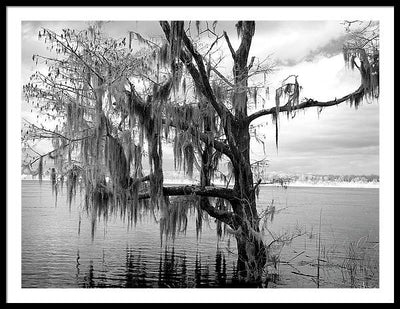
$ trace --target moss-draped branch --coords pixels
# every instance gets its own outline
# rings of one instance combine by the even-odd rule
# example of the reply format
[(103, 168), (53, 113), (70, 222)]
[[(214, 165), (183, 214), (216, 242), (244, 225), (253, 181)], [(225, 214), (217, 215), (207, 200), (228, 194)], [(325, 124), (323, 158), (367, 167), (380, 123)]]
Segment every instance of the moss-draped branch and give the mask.
[[(364, 94), (364, 87), (361, 85), (357, 90), (340, 98), (327, 101), (319, 101), (311, 99), (306, 99), (308, 100), (303, 101), (297, 105), (292, 106), (288, 103), (280, 107), (279, 108), (279, 113), (292, 111), (299, 110), (311, 107), (327, 107), (337, 105), (341, 103), (350, 101), (358, 98), (362, 98)], [(264, 109), (256, 112), (250, 115), (246, 118), (246, 122), (249, 123), (258, 118), (265, 115), (273, 115), (277, 113), (277, 107), (273, 107), (269, 109)]]
[[(163, 186), (163, 196), (181, 196), (194, 195), (207, 197), (211, 197), (222, 198), (228, 201), (233, 202), (238, 199), (236, 192), (232, 189), (219, 187), (210, 186), (206, 186), (186, 185), (188, 186), (170, 187)], [(229, 211), (217, 209), (218, 208), (214, 207), (209, 203), (202, 204), (202, 209), (206, 211), (209, 215), (229, 225), (234, 225), (234, 213)], [(139, 194), (139, 200), (144, 199), (150, 199), (150, 192), (146, 192)]]

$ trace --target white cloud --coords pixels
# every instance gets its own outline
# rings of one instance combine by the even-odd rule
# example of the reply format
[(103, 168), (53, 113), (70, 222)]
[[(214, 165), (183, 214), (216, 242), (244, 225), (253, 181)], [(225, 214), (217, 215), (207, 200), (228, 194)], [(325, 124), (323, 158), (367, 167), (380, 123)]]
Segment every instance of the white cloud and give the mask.
[[(256, 30), (256, 35), (253, 40), (252, 53), (257, 56), (264, 56), (271, 53), (278, 60), (283, 62), (296, 63), (300, 62), (312, 52), (322, 49), (331, 42), (337, 40), (344, 35), (344, 29), (339, 21), (297, 21), (288, 22), (283, 21), (279, 22), (259, 22), (255, 24), (261, 28)], [(341, 46), (336, 47), (340, 50)]]

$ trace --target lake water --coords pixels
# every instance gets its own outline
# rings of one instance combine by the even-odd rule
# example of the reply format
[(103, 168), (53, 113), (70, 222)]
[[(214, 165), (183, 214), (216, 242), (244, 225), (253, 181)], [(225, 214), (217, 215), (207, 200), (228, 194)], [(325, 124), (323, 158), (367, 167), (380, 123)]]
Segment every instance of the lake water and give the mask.
[[(22, 287), (54, 288), (121, 287), (238, 287), (235, 267), (237, 262), (236, 241), (229, 233), (218, 241), (215, 222), (211, 218), (204, 223), (200, 237), (196, 237), (195, 214), (189, 216), (186, 233), (180, 233), (172, 240), (161, 242), (159, 226), (151, 217), (142, 217), (134, 227), (118, 215), (94, 220), (91, 214), (84, 211), (79, 196), (69, 207), (65, 195), (60, 191), (56, 202), (48, 181), (22, 180)], [(264, 230), (265, 243), (270, 244), (270, 259), (265, 272), (266, 286), (273, 288), (317, 288), (379, 287), (379, 189), (355, 188), (289, 187), (271, 187), (260, 188), (258, 207), (260, 212), (272, 204), (276, 208), (273, 217), (269, 217)]]

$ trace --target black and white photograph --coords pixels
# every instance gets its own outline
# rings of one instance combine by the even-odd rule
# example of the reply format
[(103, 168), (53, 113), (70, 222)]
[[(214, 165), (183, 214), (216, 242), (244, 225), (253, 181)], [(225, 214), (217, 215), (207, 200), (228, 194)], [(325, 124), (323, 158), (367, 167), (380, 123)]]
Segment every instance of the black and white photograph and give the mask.
[(394, 9), (389, 7), (127, 7), (7, 7), (7, 294), (11, 302), (393, 302), (394, 259), (393, 224), (393, 90)]

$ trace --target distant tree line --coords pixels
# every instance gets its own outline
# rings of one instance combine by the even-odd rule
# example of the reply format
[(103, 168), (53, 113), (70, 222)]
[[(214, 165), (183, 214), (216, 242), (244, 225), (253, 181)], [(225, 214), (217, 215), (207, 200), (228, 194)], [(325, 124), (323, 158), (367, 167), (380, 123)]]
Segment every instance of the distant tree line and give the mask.
[(364, 183), (379, 182), (379, 175), (372, 174), (368, 175), (344, 175), (322, 174), (296, 174), (292, 175), (282, 174), (268, 174), (264, 173), (262, 176), (262, 182), (270, 183), (271, 182), (276, 183), (307, 182), (317, 183), (322, 182), (343, 182)]

